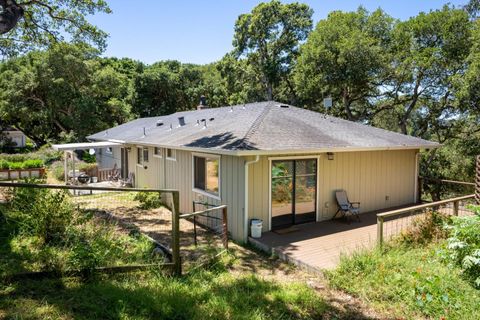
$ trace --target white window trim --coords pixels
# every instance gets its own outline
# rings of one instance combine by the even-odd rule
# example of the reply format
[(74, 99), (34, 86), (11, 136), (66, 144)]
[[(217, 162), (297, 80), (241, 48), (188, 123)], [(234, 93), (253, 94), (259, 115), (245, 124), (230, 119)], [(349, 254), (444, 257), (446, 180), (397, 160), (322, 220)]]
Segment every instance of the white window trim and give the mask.
[[(153, 157), (156, 158), (163, 158), (163, 149), (165, 148), (159, 147), (154, 147), (153, 152)], [(155, 148), (159, 149), (159, 154), (155, 154)]]
[[(196, 193), (204, 195), (210, 198), (215, 199), (221, 201), (221, 156), (217, 154), (196, 153), (192, 153), (192, 191)], [(194, 157), (211, 158), (217, 159), (218, 161), (218, 194), (214, 194), (207, 191), (201, 189), (195, 188), (195, 176), (194, 161)]]
[[(169, 148), (165, 148), (165, 158), (168, 160), (172, 161), (176, 161), (176, 149)], [(168, 149), (172, 150), (172, 153), (173, 157), (169, 157), (167, 156), (168, 152)]]

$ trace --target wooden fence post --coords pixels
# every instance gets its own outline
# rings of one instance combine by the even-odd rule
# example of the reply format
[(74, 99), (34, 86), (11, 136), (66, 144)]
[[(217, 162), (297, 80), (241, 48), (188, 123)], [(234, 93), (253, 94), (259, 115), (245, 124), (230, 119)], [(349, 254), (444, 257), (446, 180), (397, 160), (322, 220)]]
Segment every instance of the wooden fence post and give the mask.
[(479, 205), (480, 205), (480, 155), (478, 155), (476, 159), (476, 163), (475, 182), (475, 196), (476, 204)]
[(384, 218), (380, 216), (377, 216), (377, 243), (380, 248), (384, 247), (383, 246), (383, 228)]
[(454, 216), (458, 216), (459, 214), (459, 201), (454, 201), (453, 204), (453, 214)]
[(172, 198), (173, 202), (172, 207), (172, 258), (174, 266), (173, 267), (173, 274), (177, 276), (181, 276), (182, 270), (180, 252), (180, 230), (179, 223), (180, 225), (179, 198), (179, 191), (172, 191)]
[(222, 239), (223, 245), (225, 249), (228, 249), (228, 228), (227, 211), (227, 207), (224, 207), (222, 210)]

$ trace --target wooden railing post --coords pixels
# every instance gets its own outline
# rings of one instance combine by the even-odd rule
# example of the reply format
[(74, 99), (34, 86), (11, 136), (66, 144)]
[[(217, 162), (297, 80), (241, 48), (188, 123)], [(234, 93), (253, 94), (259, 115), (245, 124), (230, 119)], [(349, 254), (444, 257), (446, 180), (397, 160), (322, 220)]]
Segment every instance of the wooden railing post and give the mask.
[(476, 159), (476, 163), (475, 182), (475, 200), (477, 205), (480, 205), (480, 155), (478, 155)]
[(228, 232), (227, 207), (224, 207), (222, 210), (222, 239), (223, 245), (225, 249), (228, 249)]
[(172, 194), (172, 252), (173, 272), (174, 275), (179, 276), (181, 275), (182, 271), (180, 252), (180, 229), (179, 225), (180, 223), (179, 200), (179, 191), (173, 191)]
[(454, 216), (458, 216), (459, 214), (459, 201), (454, 201), (453, 204), (453, 214)]
[(381, 216), (377, 216), (377, 243), (380, 248), (384, 247), (383, 246), (383, 228), (384, 218)]

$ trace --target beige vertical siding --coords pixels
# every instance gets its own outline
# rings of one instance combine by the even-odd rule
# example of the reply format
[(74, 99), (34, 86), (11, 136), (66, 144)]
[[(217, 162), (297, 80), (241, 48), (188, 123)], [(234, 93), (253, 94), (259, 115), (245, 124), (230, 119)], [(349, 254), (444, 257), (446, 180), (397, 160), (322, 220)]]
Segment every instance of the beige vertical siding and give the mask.
[(228, 228), (233, 238), (240, 241), (243, 240), (244, 186), (244, 162), (243, 158), (223, 155), (220, 158), (220, 196), (221, 200), (193, 191), (192, 172), (193, 168), (192, 163), (192, 153), (188, 151), (176, 150), (176, 160), (166, 159), (165, 154), (160, 158), (153, 158), (153, 148), (150, 148), (150, 161), (146, 169), (136, 165), (137, 159), (136, 149), (133, 147), (130, 153), (134, 157), (129, 159), (135, 165), (136, 179), (136, 187), (145, 187), (176, 189), (180, 191), (180, 212), (185, 213), (193, 212), (193, 200), (205, 202), (216, 205), (225, 204), (228, 206)]
[[(327, 160), (326, 154), (320, 154), (318, 169), (319, 178), (317, 206), (319, 211), (317, 215), (319, 220), (329, 219), (338, 211), (333, 191), (340, 189), (347, 190), (350, 201), (359, 201), (363, 212), (409, 204), (414, 202), (415, 178), (415, 169), (416, 165), (415, 156), (416, 150), (400, 150), (396, 151), (353, 152), (335, 153), (334, 160)], [(249, 218), (259, 218), (264, 220), (264, 230), (269, 230), (270, 191), (269, 182), (270, 163), (267, 156), (262, 156), (260, 161), (250, 166), (249, 171)], [(309, 158), (313, 155), (306, 155), (305, 158)]]

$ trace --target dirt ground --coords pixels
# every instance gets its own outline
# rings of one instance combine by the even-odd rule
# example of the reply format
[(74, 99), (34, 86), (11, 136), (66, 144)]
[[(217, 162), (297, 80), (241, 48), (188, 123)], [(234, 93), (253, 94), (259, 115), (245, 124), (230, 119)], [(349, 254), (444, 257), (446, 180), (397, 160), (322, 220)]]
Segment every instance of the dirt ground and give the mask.
[[(389, 317), (379, 314), (359, 299), (330, 287), (328, 282), (322, 274), (310, 274), (292, 265), (285, 263), (277, 258), (266, 255), (253, 249), (238, 245), (230, 241), (229, 245), (230, 253), (235, 257), (234, 262), (229, 267), (230, 272), (239, 276), (247, 274), (253, 274), (267, 280), (283, 283), (294, 282), (303, 282), (313, 289), (332, 307), (326, 318), (331, 319), (384, 319)], [(117, 207), (110, 211), (107, 218), (115, 220), (122, 228), (135, 229), (148, 235), (159, 242), (167, 243), (170, 236), (171, 214), (169, 210), (165, 208), (150, 210), (141, 210), (137, 208)], [(211, 258), (211, 248), (222, 249), (220, 237), (211, 233), (202, 227), (197, 226), (198, 246), (196, 247), (193, 242), (193, 222), (181, 218), (180, 228), (181, 232), (181, 253), (185, 271), (203, 262), (202, 260)]]

